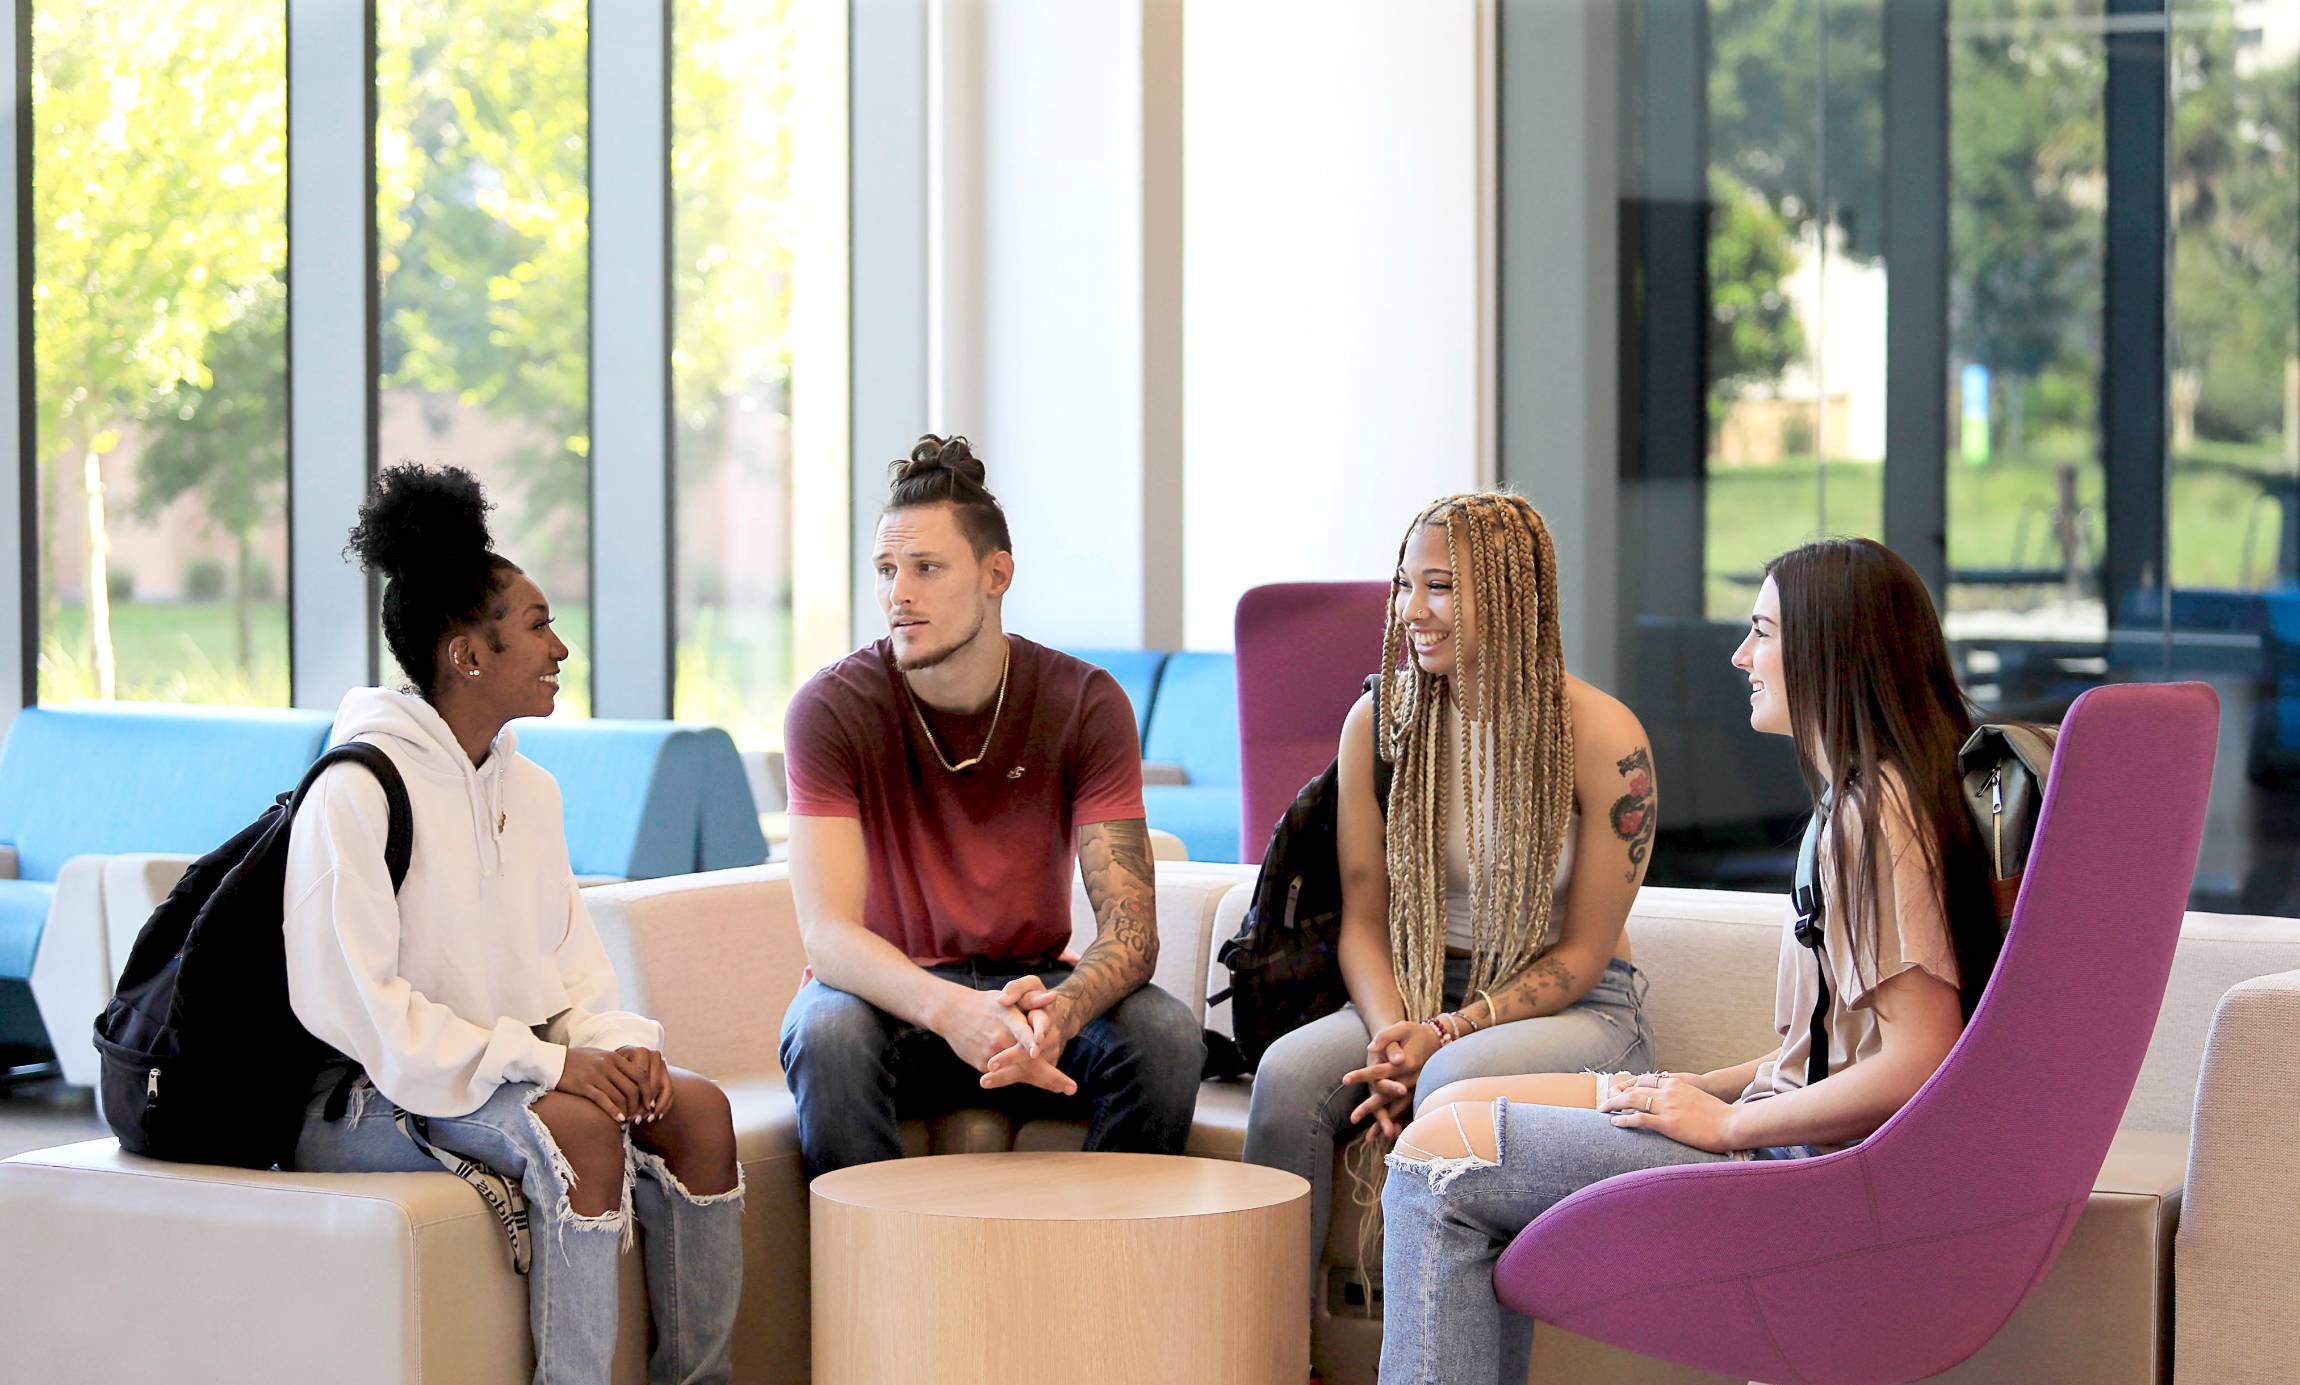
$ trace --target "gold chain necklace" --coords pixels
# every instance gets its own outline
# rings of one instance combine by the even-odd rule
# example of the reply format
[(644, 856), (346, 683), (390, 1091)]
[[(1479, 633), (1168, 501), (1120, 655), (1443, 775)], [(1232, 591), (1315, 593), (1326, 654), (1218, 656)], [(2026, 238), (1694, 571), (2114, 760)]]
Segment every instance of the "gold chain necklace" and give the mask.
[(1003, 662), (999, 688), (991, 722), (979, 751), (975, 756), (953, 765), (943, 753), (936, 737), (926, 720), (915, 692), (909, 693), (914, 714), (937, 760), (947, 772), (956, 773), (977, 765), (985, 758), (994, 738), (1006, 694), (1011, 663), (1011, 646), (1009, 642)]

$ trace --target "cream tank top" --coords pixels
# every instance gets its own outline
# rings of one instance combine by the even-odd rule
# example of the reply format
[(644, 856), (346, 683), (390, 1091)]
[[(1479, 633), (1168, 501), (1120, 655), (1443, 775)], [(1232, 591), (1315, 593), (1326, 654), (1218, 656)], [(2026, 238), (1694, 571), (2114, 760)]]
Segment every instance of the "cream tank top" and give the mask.
[[(1443, 751), (1443, 779), (1450, 793), (1445, 816), (1445, 900), (1447, 920), (1445, 945), (1450, 954), (1472, 951), (1473, 933), (1470, 866), (1468, 853), (1469, 779), (1459, 767), (1461, 735), (1459, 712), (1449, 698), (1444, 708)], [(1538, 947), (1545, 948), (1554, 942), (1563, 917), (1573, 864), (1573, 837), (1580, 820), (1576, 811), (1561, 848), (1555, 879), (1549, 926)], [(1470, 754), (1486, 759), (1488, 769), (1478, 807), (1486, 841), (1492, 842), (1495, 822), (1491, 746), (1484, 724), (1471, 723)]]

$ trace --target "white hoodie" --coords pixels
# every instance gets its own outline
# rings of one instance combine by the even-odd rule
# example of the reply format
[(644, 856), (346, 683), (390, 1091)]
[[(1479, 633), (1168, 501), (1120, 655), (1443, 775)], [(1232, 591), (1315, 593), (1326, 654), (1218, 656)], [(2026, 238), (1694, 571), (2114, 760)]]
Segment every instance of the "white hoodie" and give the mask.
[(416, 1115), (467, 1115), (509, 1080), (556, 1086), (571, 1047), (661, 1046), (660, 1024), (618, 1008), (617, 982), (574, 882), (565, 845), (560, 793), (550, 774), (516, 753), (516, 737), (506, 728), (476, 768), (435, 709), (420, 697), (380, 688), (359, 688), (342, 702), (329, 743), (359, 739), (381, 747), (400, 770), (410, 798), (414, 828), (410, 868), (395, 898), (384, 858), (388, 807), (379, 781), (357, 764), (331, 767), (315, 782), (291, 829), (283, 902), (290, 1001), (297, 1018), (313, 1033), (359, 1062), (383, 1096)]

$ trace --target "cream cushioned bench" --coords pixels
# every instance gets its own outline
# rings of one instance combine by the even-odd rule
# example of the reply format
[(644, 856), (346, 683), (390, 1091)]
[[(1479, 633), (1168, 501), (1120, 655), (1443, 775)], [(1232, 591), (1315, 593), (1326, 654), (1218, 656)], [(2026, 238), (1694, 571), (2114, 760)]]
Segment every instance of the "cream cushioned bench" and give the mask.
[[(165, 1165), (133, 1158), (103, 1140), (0, 1162), (0, 1378), (69, 1385), (156, 1377), (179, 1382), (518, 1382), (527, 1379), (524, 1293), (478, 1200), (447, 1175), (286, 1175)], [(2250, 1323), (2179, 1345), (2222, 1380), (2285, 1379), (2291, 1358), (2257, 1289), (2290, 1276), (2251, 1249), (2300, 1242), (2300, 1161), (2255, 1131), (2251, 1111), (2291, 1117), (2292, 998), (2300, 990), (2300, 921), (2192, 915), (2185, 926), (2166, 1004), (2124, 1124), (2087, 1213), (2050, 1276), (1995, 1343), (1951, 1378), (2007, 1382), (2156, 1382), (2169, 1349), (2171, 1258), (2183, 1184), (2212, 1191), (2213, 1220), (2180, 1243), (2182, 1298)], [(781, 1016), (805, 965), (782, 865), (594, 888), (586, 894), (630, 1004), (664, 1019), (671, 1059), (722, 1081), (734, 1104), (746, 1181), (744, 1308), (736, 1349), (740, 1381), (803, 1381), (808, 1360), (807, 1207), (792, 1106), (775, 1056)], [(1646, 888), (1629, 924), (1665, 1066), (1696, 1069), (1744, 1059), (1774, 1042), (1768, 1024), (1781, 904), (1778, 897)], [(1159, 983), (1196, 1006), (1223, 980), (1210, 954), (1243, 916), (1252, 871), (1237, 866), (1161, 861)], [(1341, 1180), (1313, 1347), (1331, 1385), (1372, 1381), (1379, 1320), (1349, 1301), (1356, 1223)], [(1043, 1121), (1021, 1127), (980, 1110), (905, 1129), (912, 1152), (1078, 1147), (1080, 1127)], [(1537, 1336), (1537, 1380), (1676, 1383), (1705, 1379), (1544, 1328)], [(1203, 1088), (1191, 1152), (1235, 1159), (1243, 1139), (1248, 1086), (1219, 1082)], [(625, 1331), (616, 1380), (640, 1381), (643, 1336)], [(625, 1324), (641, 1321), (636, 1256), (624, 1275)], [(2213, 1029), (2214, 1010), (2233, 986), (2272, 971), (2231, 996), (2232, 1019)], [(1076, 942), (1092, 932), (1080, 897)]]

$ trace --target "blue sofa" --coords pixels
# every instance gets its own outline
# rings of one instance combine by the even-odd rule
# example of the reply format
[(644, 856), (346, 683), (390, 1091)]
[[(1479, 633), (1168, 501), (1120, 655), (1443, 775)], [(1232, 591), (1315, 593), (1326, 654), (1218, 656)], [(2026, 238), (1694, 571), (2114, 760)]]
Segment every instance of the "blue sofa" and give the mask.
[(1146, 742), (1149, 720), (1161, 674), (1170, 656), (1169, 652), (1157, 650), (1085, 649), (1072, 651), (1073, 656), (1100, 667), (1111, 674), (1129, 699), (1135, 713), (1138, 740)]
[(47, 1051), (51, 1027), (71, 1026), (77, 1040), (107, 997), (67, 985), (53, 1003), (36, 1003), (34, 977), (43, 938), (55, 927), (102, 935), (100, 859), (131, 852), (205, 854), (255, 818), (285, 789), (291, 788), (324, 744), (332, 718), (317, 712), (118, 705), (27, 709), (16, 715), (0, 755), (0, 876), (0, 954), (0, 1045)]
[(586, 884), (615, 879), (653, 878), (763, 863), (768, 855), (750, 788), (732, 738), (720, 728), (668, 722), (596, 719), (584, 720), (515, 722), (520, 752), (551, 773), (560, 786), (571, 865)]
[(1235, 658), (1227, 653), (1081, 649), (1069, 652), (1112, 673), (1134, 706), (1146, 769), (1145, 806), (1149, 826), (1170, 832), (1182, 839), (1193, 861), (1235, 862), (1238, 858), (1241, 798)]

